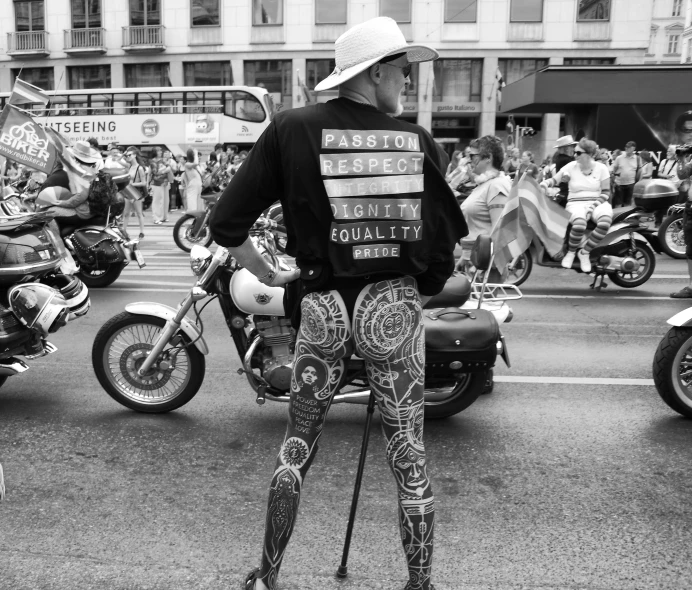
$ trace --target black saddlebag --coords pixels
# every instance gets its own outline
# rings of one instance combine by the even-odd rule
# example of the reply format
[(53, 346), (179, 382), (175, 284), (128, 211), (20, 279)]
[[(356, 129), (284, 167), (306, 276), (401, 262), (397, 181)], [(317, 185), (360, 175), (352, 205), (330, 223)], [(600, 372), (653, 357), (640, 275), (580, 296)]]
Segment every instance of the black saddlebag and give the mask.
[(426, 353), (426, 370), (438, 373), (450, 373), (486, 371), (495, 365), (498, 351), (497, 344), (500, 338), (500, 331), (496, 320), (491, 312), (481, 309), (464, 310), (454, 307), (425, 311), (423, 321), (425, 329)]
[(114, 263), (124, 261), (124, 253), (118, 242), (111, 236), (103, 231), (91, 229), (77, 229), (74, 234), (72, 240), (80, 261), (86, 261), (90, 263)]

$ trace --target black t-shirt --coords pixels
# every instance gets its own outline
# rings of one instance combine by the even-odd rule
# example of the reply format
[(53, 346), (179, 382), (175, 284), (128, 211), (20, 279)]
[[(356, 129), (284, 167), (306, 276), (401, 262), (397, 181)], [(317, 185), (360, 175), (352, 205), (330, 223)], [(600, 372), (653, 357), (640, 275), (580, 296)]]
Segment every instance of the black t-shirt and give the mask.
[(41, 188), (42, 190), (46, 188), (53, 187), (63, 187), (70, 191), (69, 179), (68, 175), (64, 169), (60, 169), (51, 173), (43, 184)]
[(295, 257), (303, 279), (313, 280), (326, 272), (326, 289), (331, 278), (367, 277), (412, 275), (416, 277), (422, 295), (433, 295), (439, 292), (453, 271), (455, 243), (469, 232), (452, 192), (441, 171), (437, 147), (429, 133), (417, 125), (390, 117), (372, 106), (339, 97), (328, 102), (278, 113), (262, 135), (214, 208), (210, 222), (213, 237), (220, 246), (240, 246), (247, 238), (248, 230), (257, 217), (276, 200), (281, 200), (288, 234), (287, 252)]

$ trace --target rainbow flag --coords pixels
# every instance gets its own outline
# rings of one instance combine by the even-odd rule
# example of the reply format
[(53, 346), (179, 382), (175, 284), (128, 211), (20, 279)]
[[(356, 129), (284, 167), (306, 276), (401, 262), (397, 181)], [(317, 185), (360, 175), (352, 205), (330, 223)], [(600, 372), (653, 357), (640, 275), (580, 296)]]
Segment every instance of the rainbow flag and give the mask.
[(502, 274), (511, 261), (528, 249), (534, 237), (538, 238), (552, 257), (558, 254), (562, 249), (570, 217), (569, 213), (546, 196), (533, 177), (525, 174), (513, 185), (501, 216), (491, 234), (495, 250), (495, 265)]
[(16, 78), (14, 86), (8, 104), (12, 105), (33, 104), (41, 104), (45, 106), (50, 100), (43, 90), (24, 81), (18, 78)]

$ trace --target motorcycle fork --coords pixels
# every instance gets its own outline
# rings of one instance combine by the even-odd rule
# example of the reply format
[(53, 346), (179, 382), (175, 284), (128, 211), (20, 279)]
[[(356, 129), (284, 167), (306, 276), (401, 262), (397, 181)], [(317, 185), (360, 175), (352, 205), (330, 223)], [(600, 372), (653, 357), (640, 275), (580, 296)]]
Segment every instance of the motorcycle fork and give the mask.
[(167, 321), (149, 353), (138, 370), (139, 376), (145, 376), (148, 371), (157, 363), (162, 352), (180, 328), (182, 321), (193, 304), (197, 301), (205, 298), (209, 295), (199, 287), (194, 287), (186, 296), (181, 303), (174, 318)]
[(207, 224), (208, 219), (210, 212), (210, 208), (207, 208), (204, 215), (199, 217), (196, 219), (192, 229), (192, 238), (195, 239), (199, 238), (200, 233)]

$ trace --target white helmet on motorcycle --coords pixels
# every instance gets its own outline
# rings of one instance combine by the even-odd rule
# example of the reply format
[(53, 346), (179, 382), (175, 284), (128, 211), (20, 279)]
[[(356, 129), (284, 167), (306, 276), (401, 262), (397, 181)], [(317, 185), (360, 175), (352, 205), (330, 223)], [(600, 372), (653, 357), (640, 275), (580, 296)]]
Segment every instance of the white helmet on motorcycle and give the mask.
[(48, 286), (37, 283), (26, 283), (13, 286), (9, 291), (8, 295), (10, 307), (21, 323), (31, 329), (35, 329), (45, 336), (56, 331), (67, 324), (69, 308), (65, 299), (58, 291)]

